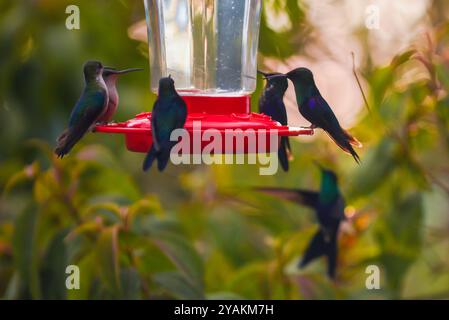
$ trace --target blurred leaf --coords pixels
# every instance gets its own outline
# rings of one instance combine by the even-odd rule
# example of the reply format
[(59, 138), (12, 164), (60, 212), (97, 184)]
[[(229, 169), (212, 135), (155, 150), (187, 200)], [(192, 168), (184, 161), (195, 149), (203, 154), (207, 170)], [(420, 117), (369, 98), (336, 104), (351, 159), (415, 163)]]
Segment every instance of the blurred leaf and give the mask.
[(360, 166), (355, 171), (352, 177), (350, 190), (348, 193), (348, 198), (355, 198), (370, 194), (377, 188), (387, 181), (390, 175), (398, 164), (397, 151), (396, 143), (391, 138), (385, 138), (374, 148), (369, 150), (365, 156)]
[(114, 225), (103, 229), (99, 236), (95, 250), (98, 264), (98, 270), (100, 275), (109, 291), (114, 294), (118, 294), (120, 287), (120, 283), (119, 279), (120, 271), (118, 257), (119, 253), (118, 242), (118, 226)]
[(167, 233), (159, 233), (153, 238), (153, 242), (159, 247), (162, 252), (164, 252), (176, 266), (184, 275), (188, 281), (200, 291), (203, 289), (203, 275), (204, 277), (203, 262), (197, 253), (187, 240), (177, 234)]
[(215, 292), (217, 293), (212, 293), (207, 295), (207, 299), (210, 300), (243, 300), (245, 299), (241, 296), (232, 292)]
[(141, 282), (139, 274), (135, 268), (128, 268), (121, 270), (120, 276), (121, 286), (121, 292), (120, 297), (121, 299), (136, 300), (141, 298)]
[(39, 163), (35, 162), (34, 162), (30, 165), (26, 166), (23, 170), (16, 173), (11, 176), (6, 183), (5, 187), (3, 191), (3, 196), (6, 196), (13, 188), (22, 183), (25, 182), (29, 181), (36, 177), (40, 172), (40, 168)]
[(40, 278), (42, 290), (42, 299), (65, 299), (67, 290), (65, 283), (66, 277), (65, 271), (68, 264), (66, 245), (64, 241), (67, 234), (67, 230), (62, 230), (53, 237), (45, 253), (40, 271)]
[(35, 236), (36, 236), (37, 209), (33, 204), (29, 204), (24, 211), (20, 213), (15, 223), (14, 229), (14, 233), (12, 241), (13, 245), (13, 253), (15, 264), (19, 274), (21, 289), (19, 298), (25, 299), (38, 298), (40, 294), (37, 273), (37, 266), (35, 258), (36, 242)]
[(153, 280), (174, 297), (178, 299), (194, 299), (196, 300), (201, 299), (205, 299), (205, 297), (201, 291), (188, 280), (186, 279), (184, 275), (178, 272), (167, 272), (163, 273), (159, 273), (154, 275)]
[(399, 296), (401, 288), (401, 284), (407, 270), (410, 266), (420, 254), (422, 243), (422, 226), (423, 218), (422, 199), (420, 194), (413, 194), (402, 200), (398, 201), (389, 213), (377, 221), (376, 226), (376, 237), (381, 249), (379, 259), (386, 268), (388, 285), (392, 290), (395, 297)]
[(412, 56), (416, 54), (416, 50), (412, 49), (404, 52), (400, 54), (395, 56), (392, 61), (390, 65), (393, 70), (394, 70), (403, 64), (409, 61), (412, 57)]

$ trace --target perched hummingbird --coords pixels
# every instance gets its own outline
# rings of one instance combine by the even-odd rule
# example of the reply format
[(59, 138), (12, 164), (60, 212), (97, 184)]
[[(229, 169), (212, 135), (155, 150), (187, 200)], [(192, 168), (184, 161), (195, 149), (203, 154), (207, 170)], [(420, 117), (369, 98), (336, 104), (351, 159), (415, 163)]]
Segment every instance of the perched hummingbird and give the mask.
[[(279, 77), (269, 78), (274, 75), (279, 75), (279, 73), (265, 73), (258, 70), (258, 73), (262, 74), (267, 81), (267, 83), (261, 96), (259, 102), (259, 112), (268, 115), (274, 120), (283, 125), (287, 125), (287, 115), (285, 106), (283, 100), (284, 94), (288, 87), (288, 80), (284, 77)], [(289, 139), (288, 137), (281, 137), (278, 153), (278, 157), (282, 167), (286, 172), (289, 169), (288, 158), (291, 153), (291, 149)]]
[(119, 75), (125, 74), (131, 72), (144, 70), (139, 68), (135, 68), (122, 70), (116, 70), (115, 68), (105, 67), (103, 71), (103, 78), (106, 84), (108, 91), (109, 101), (106, 112), (102, 116), (98, 121), (104, 123), (110, 122), (117, 109), (119, 102), (119, 97), (116, 85)]
[(358, 155), (355, 151), (352, 146), (362, 147), (361, 143), (340, 126), (339, 122), (332, 110), (326, 101), (321, 95), (315, 83), (312, 72), (306, 68), (297, 68), (284, 75), (275, 75), (270, 77), (286, 77), (292, 81), (294, 85), (299, 112), (311, 123), (311, 128), (321, 128), (331, 137), (338, 146), (346, 152), (351, 154), (357, 163), (361, 163)]
[(84, 66), (84, 73), (85, 85), (81, 96), (72, 111), (70, 116), (68, 128), (58, 137), (55, 152), (59, 158), (63, 158), (84, 135), (93, 128), (93, 127), (103, 115), (106, 111), (108, 103), (108, 93), (106, 85), (103, 79), (102, 74), (104, 68), (100, 61), (87, 61)]
[(174, 82), (169, 74), (169, 77), (161, 78), (159, 82), (158, 97), (154, 105), (152, 113), (151, 123), (153, 143), (151, 148), (144, 161), (143, 166), (144, 171), (148, 170), (151, 166), (154, 160), (157, 158), (159, 171), (163, 171), (167, 164), (170, 156), (170, 152), (173, 146), (177, 144), (177, 141), (170, 141), (170, 136), (173, 130), (183, 128), (187, 117), (187, 108), (184, 101), (175, 90)]
[(278, 188), (257, 188), (258, 191), (285, 199), (314, 209), (316, 213), (319, 224), (319, 229), (313, 237), (309, 244), (303, 257), (298, 266), (302, 268), (312, 261), (319, 257), (323, 256), (327, 256), (328, 266), (327, 272), (329, 277), (334, 279), (336, 274), (337, 256), (337, 239), (340, 222), (345, 219), (344, 210), (345, 206), (345, 202), (338, 186), (336, 174), (332, 171), (324, 169), (320, 165), (321, 175), (321, 184), (319, 192), (301, 190)]

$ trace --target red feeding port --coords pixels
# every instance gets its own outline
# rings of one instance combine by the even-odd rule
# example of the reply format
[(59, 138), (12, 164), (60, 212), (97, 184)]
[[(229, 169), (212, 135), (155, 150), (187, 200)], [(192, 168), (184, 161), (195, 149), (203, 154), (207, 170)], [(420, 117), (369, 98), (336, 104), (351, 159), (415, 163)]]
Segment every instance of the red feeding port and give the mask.
[[(277, 138), (285, 136), (312, 135), (314, 130), (307, 128), (283, 126), (266, 115), (250, 112), (250, 96), (229, 96), (225, 97), (213, 96), (201, 96), (182, 96), (187, 105), (188, 115), (185, 127), (189, 134), (192, 155), (200, 152), (220, 135), (223, 153), (236, 153), (261, 152), (273, 152), (270, 142), (270, 136)], [(148, 152), (152, 144), (151, 121), (151, 112), (144, 112), (125, 122), (97, 126), (95, 131), (102, 133), (116, 133), (125, 135), (127, 149), (134, 152)], [(225, 142), (234, 139), (231, 149)], [(242, 141), (241, 145), (236, 141)]]

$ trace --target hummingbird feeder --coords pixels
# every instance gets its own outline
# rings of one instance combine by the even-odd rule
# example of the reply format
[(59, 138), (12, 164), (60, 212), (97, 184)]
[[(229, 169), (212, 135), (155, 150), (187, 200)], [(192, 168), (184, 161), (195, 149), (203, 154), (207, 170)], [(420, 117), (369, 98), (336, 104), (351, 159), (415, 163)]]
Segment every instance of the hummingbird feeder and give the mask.
[[(251, 112), (251, 94), (256, 88), (258, 42), (262, 0), (144, 0), (148, 35), (151, 84), (151, 90), (157, 93), (159, 79), (170, 75), (175, 81), (176, 90), (186, 102), (188, 113), (185, 129), (192, 135), (196, 129), (195, 123), (201, 123), (200, 133), (212, 128), (221, 133), (224, 142), (226, 134), (236, 136), (244, 134), (246, 129), (251, 129), (258, 136), (261, 129), (269, 133), (270, 129), (274, 130), (279, 138), (283, 136), (312, 135), (314, 130), (308, 128), (283, 126), (266, 115)], [(128, 150), (136, 152), (147, 152), (151, 146), (151, 112), (144, 112), (125, 122), (96, 126), (96, 132), (124, 134)], [(256, 138), (258, 152), (274, 152), (278, 150), (270, 150), (269, 135), (266, 140)], [(232, 153), (249, 152), (248, 140), (242, 149), (233, 148)], [(226, 154), (231, 150), (223, 149)]]

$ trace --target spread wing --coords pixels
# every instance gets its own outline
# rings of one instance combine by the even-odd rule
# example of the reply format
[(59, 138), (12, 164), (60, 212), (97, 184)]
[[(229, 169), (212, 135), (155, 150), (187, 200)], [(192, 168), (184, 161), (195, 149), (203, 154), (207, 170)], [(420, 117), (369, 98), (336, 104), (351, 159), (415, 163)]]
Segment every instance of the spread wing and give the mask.
[(258, 187), (253, 189), (255, 190), (269, 195), (270, 195), (286, 200), (290, 201), (307, 206), (313, 208), (317, 208), (319, 201), (319, 193), (312, 191), (297, 189), (278, 188), (272, 187)]

